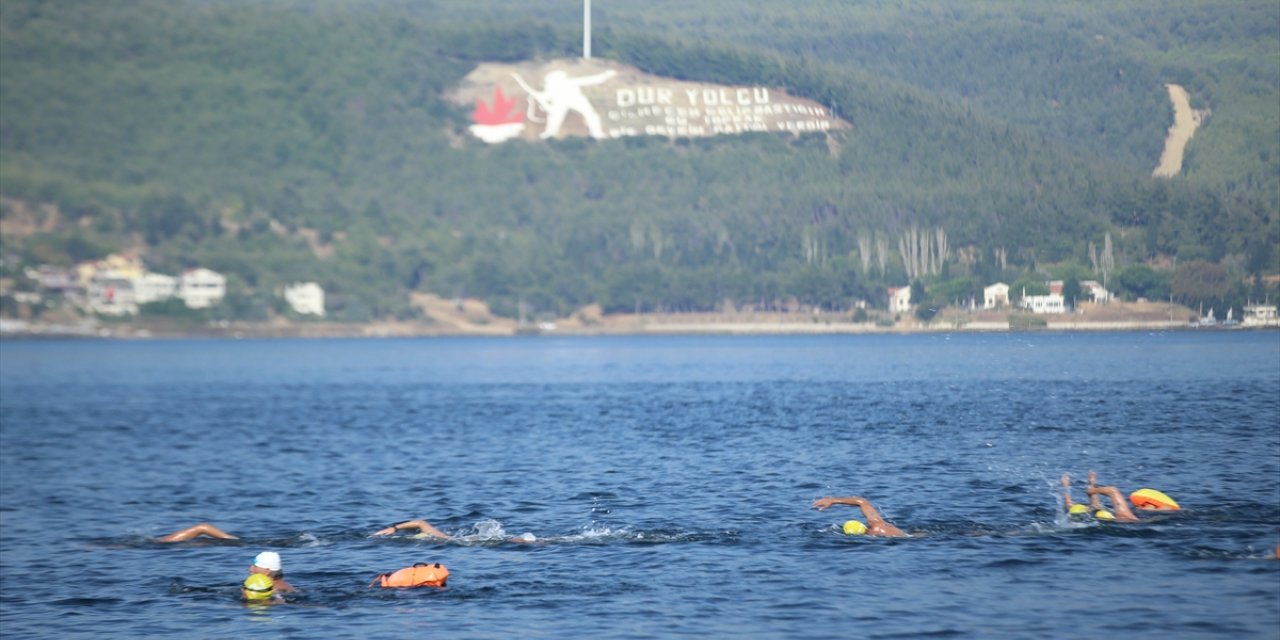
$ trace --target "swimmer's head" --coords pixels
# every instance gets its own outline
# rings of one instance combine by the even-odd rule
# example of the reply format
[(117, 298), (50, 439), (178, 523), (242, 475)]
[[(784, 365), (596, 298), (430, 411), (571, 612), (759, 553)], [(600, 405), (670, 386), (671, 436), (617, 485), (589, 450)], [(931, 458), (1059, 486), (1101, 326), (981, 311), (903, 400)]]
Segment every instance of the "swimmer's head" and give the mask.
[(1088, 507), (1083, 504), (1074, 504), (1068, 509), (1069, 514), (1075, 515), (1088, 514)]
[(244, 581), (242, 587), (242, 593), (245, 599), (253, 601), (269, 599), (272, 595), (274, 588), (274, 582), (268, 575), (255, 573), (247, 577)]
[(1108, 521), (1115, 521), (1115, 516), (1111, 512), (1105, 509), (1100, 509), (1095, 512), (1094, 517), (1099, 520)]
[(849, 535), (862, 535), (866, 533), (867, 529), (866, 525), (859, 521), (855, 520), (851, 520), (844, 523), (842, 529), (844, 534)]
[(256, 556), (254, 560), (253, 566), (273, 572), (279, 572), (282, 568), (281, 557), (277, 552), (271, 551), (263, 551)]

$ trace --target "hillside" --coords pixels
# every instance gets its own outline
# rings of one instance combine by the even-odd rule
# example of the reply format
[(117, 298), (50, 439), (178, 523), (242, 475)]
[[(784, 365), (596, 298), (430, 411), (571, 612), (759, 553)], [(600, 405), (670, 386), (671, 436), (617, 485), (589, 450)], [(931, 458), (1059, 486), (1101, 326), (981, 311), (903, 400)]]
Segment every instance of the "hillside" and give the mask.
[[(236, 317), (265, 319), (275, 314), (271, 296), (282, 283), (312, 279), (325, 286), (336, 319), (422, 318), (410, 293), (482, 299), (498, 314), (514, 318), (519, 308), (559, 318), (593, 302), (608, 311), (721, 309), (725, 302), (776, 309), (790, 301), (848, 310), (858, 298), (882, 304), (885, 288), (922, 278), (954, 293), (1040, 271), (1040, 277), (1092, 277), (1091, 249), (1114, 237), (1117, 269), (1152, 264), (1210, 265), (1224, 272), (1217, 290), (1178, 290), (1171, 272), (1153, 290), (1223, 301), (1268, 293), (1245, 278), (1280, 271), (1280, 78), (1276, 78), (1275, 6), (1268, 3), (1172, 3), (1158, 18), (1136, 2), (1034, 9), (1002, 3), (877, 3), (786, 7), (765, 3), (624, 3), (598, 7), (595, 54), (672, 78), (774, 86), (829, 106), (853, 124), (852, 131), (792, 136), (754, 134), (705, 140), (650, 138), (489, 146), (461, 135), (469, 113), (443, 97), (478, 63), (577, 56), (579, 7), (542, 0), (528, 3), (130, 2), (93, 4), (12, 0), (0, 15), (0, 185), (4, 267), (83, 260), (121, 249), (141, 252), (152, 269), (171, 273), (199, 264), (229, 275)], [(1150, 178), (1173, 115), (1164, 84), (1176, 80), (1188, 88), (1194, 107), (1212, 106), (1212, 116), (1190, 144), (1182, 176), (1171, 181)], [(916, 274), (899, 249), (903, 239), (941, 230), (952, 249), (941, 265)]]

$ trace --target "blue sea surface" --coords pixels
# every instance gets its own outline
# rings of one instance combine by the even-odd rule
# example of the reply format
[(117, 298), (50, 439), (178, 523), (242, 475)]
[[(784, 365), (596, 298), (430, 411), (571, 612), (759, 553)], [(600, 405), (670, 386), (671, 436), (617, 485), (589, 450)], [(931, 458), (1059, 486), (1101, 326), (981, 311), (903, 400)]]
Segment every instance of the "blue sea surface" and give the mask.
[[(1223, 332), (737, 337), (533, 337), (509, 339), (0, 341), (0, 635), (17, 638), (136, 637), (515, 638), (993, 638), (1280, 638), (1280, 561), (1270, 559), (1280, 540), (1280, 332)], [(1078, 502), (1090, 469), (1123, 492), (1152, 486), (1176, 498), (1184, 509), (1125, 524), (1069, 520), (1063, 513), (1061, 475), (1070, 472)], [(245, 607), (237, 589), (256, 553), (280, 551), (286, 576), (300, 591), (279, 607)], [(858, 515), (854, 508), (810, 509), (814, 498), (865, 495), (910, 539), (843, 536), (839, 524)], [(442, 562), (452, 573), (445, 589), (385, 590), (367, 586), (375, 576), (417, 562)], [(455, 536), (448, 541), (369, 537), (377, 528), (419, 517)], [(152, 538), (201, 521), (212, 522), (242, 539), (160, 544)], [(528, 532), (534, 544), (508, 541)]]

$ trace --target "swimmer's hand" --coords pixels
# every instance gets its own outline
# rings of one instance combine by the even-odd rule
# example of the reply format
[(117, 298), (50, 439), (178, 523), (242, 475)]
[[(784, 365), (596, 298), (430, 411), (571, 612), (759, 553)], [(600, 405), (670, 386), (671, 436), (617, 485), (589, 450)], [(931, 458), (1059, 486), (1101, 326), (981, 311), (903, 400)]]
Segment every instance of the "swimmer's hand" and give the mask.
[(392, 525), (378, 531), (374, 532), (371, 536), (382, 536), (393, 535), (398, 529), (398, 525)]

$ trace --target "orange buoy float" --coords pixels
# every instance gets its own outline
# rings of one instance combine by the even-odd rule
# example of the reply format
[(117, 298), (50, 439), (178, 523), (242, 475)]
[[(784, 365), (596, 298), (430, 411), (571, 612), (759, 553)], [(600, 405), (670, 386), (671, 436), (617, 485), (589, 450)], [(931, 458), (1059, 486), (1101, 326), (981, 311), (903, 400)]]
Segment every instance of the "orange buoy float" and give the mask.
[(1180, 507), (1177, 502), (1165, 494), (1157, 490), (1148, 488), (1142, 488), (1130, 494), (1129, 499), (1138, 509), (1159, 510), (1179, 510)]
[(449, 576), (449, 570), (439, 563), (416, 563), (412, 566), (400, 569), (390, 573), (380, 574), (370, 586), (377, 582), (383, 588), (413, 588), (426, 586), (435, 587), (445, 587)]

